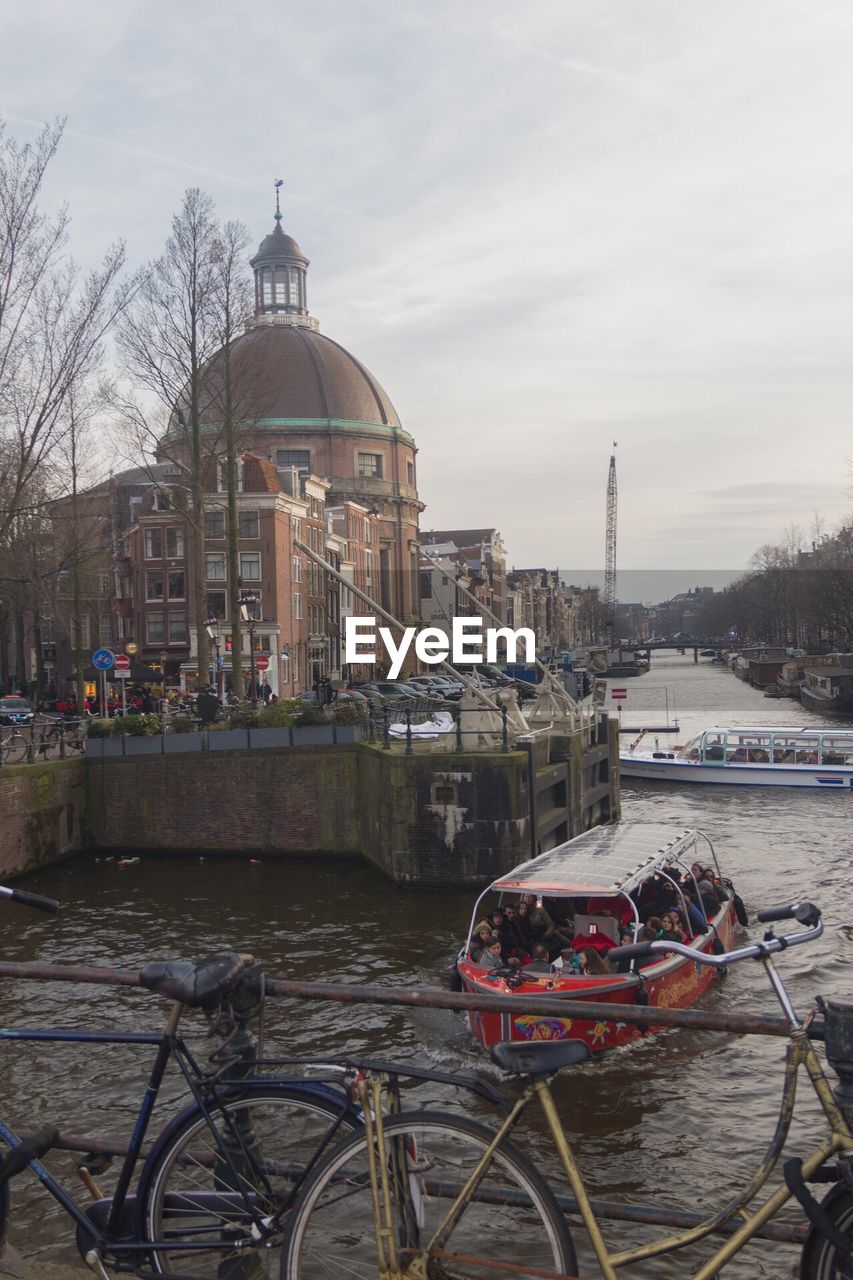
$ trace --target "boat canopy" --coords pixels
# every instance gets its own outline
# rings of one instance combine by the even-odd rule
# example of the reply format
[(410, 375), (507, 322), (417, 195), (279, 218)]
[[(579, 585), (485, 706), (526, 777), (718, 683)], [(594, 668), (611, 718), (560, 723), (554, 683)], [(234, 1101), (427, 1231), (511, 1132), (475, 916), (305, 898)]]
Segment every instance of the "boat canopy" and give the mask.
[(520, 865), (493, 882), (490, 887), (491, 891), (529, 893), (554, 897), (581, 895), (605, 896), (629, 893), (659, 867), (663, 867), (694, 852), (699, 838), (707, 842), (707, 837), (695, 829), (675, 830), (671, 825), (633, 822), (623, 822), (592, 829)]

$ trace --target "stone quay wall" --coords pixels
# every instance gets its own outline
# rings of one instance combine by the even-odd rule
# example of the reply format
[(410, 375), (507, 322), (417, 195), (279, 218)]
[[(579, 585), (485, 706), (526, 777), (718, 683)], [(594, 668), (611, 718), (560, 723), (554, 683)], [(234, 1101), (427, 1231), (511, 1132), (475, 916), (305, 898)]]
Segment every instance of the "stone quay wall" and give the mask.
[(4, 766), (0, 772), (0, 812), (4, 816), (0, 825), (0, 880), (9, 879), (87, 847), (86, 815), (87, 807), (86, 761), (79, 757), (70, 760), (28, 765)]

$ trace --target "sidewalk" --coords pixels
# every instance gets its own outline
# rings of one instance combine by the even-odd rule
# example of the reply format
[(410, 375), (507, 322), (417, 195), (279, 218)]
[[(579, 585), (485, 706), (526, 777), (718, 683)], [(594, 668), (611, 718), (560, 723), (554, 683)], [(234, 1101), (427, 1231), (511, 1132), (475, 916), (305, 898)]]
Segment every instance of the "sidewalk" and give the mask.
[(0, 1280), (83, 1280), (83, 1276), (92, 1275), (81, 1259), (78, 1264), (62, 1264), (24, 1259), (13, 1246), (6, 1245), (0, 1252)]

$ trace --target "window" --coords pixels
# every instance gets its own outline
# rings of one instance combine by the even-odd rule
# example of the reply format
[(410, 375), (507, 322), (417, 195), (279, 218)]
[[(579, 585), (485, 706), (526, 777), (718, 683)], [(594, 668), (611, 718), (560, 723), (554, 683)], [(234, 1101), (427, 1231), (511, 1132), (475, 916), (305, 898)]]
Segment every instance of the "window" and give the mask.
[(294, 619), (301, 620), (303, 616), (302, 607), (302, 593), (294, 593), (293, 598), (293, 609)]
[(241, 511), (239, 514), (239, 535), (241, 539), (246, 539), (250, 540), (259, 538), (259, 511)]
[(294, 555), (292, 559), (293, 563), (293, 581), (299, 584), (302, 580), (302, 563), (301, 559), (298, 555)]
[(150, 644), (163, 644), (165, 639), (164, 624), (164, 615), (162, 611), (151, 611), (146, 616), (146, 630), (147, 642)]
[(309, 450), (287, 450), (281, 449), (277, 451), (276, 459), (278, 467), (295, 467), (301, 471), (310, 471), (311, 467)]
[(226, 557), (224, 553), (206, 553), (205, 558), (205, 576), (208, 581), (226, 581)]
[(205, 538), (208, 540), (223, 540), (225, 537), (225, 512), (220, 508), (205, 511)]
[(181, 600), (185, 599), (185, 575), (183, 570), (178, 570), (168, 572), (168, 600)]
[(262, 272), (262, 288), (263, 304), (270, 305), (273, 301), (273, 275), (271, 270), (266, 270)]
[(168, 615), (169, 639), (169, 643), (186, 643), (187, 639), (187, 630), (186, 613), (182, 609), (181, 611), (170, 611)]
[(275, 303), (285, 305), (287, 301), (286, 293), (287, 291), (287, 273), (285, 268), (278, 268), (275, 272)]
[(291, 269), (290, 290), (290, 304), (296, 307), (300, 307), (300, 288), (299, 273), (295, 270)]
[(170, 527), (166, 529), (166, 556), (172, 558), (184, 556), (184, 530), (180, 527)]
[(261, 560), (259, 552), (240, 552), (240, 577), (245, 582), (257, 582), (261, 580)]
[(79, 645), (84, 649), (89, 649), (92, 647), (91, 636), (91, 620), (88, 614), (80, 618), (78, 626)]
[(368, 589), (372, 583), (373, 559), (373, 555), (372, 551), (368, 549), (365, 553), (365, 579)]
[(162, 601), (164, 597), (164, 580), (162, 571), (146, 571), (146, 601)]
[(209, 591), (207, 594), (207, 611), (208, 617), (213, 617), (224, 620), (227, 616), (226, 609), (226, 593), (223, 591)]
[(382, 463), (383, 459), (381, 454), (365, 453), (359, 452), (357, 456), (358, 468), (358, 475), (362, 477), (376, 477), (381, 478), (383, 473)]
[(410, 486), (414, 486), (415, 482), (415, 472), (413, 460), (407, 460), (407, 481)]
[(155, 490), (152, 505), (152, 510), (156, 512), (166, 512), (172, 509), (172, 504), (167, 493), (160, 490)]
[(158, 528), (145, 529), (145, 559), (158, 559), (162, 557), (162, 530)]
[(291, 518), (292, 535), (295, 539), (301, 541), (301, 520), (295, 516)]

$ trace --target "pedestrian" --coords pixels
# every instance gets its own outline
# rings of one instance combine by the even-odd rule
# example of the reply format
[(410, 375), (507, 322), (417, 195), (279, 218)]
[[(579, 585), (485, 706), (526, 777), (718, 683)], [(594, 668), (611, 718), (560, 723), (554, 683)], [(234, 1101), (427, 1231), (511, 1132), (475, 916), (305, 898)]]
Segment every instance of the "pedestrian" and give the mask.
[(196, 702), (198, 713), (203, 727), (213, 723), (215, 719), (221, 704), (214, 688), (211, 687), (200, 692), (197, 697)]
[(259, 689), (259, 695), (264, 705), (268, 704), (272, 695), (272, 689), (267, 680), (265, 678)]

